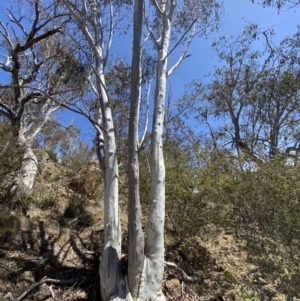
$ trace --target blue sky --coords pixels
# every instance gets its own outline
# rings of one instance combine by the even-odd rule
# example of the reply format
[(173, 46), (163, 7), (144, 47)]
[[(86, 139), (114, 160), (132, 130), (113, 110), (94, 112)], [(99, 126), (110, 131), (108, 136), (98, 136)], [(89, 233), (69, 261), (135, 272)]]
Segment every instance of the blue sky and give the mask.
[(225, 13), (222, 22), (221, 26), (218, 32), (214, 32), (206, 39), (198, 39), (194, 40), (188, 53), (190, 53), (191, 57), (183, 61), (181, 65), (171, 77), (170, 80), (171, 88), (176, 87), (177, 95), (183, 93), (185, 84), (195, 79), (201, 79), (210, 72), (212, 72), (214, 67), (217, 63), (215, 59), (213, 58), (214, 54), (211, 48), (211, 45), (214, 40), (221, 36), (228, 35), (237, 36), (249, 22), (259, 23), (261, 28), (266, 29), (271, 27), (274, 28), (276, 35), (274, 41), (278, 41), (288, 35), (293, 35), (296, 31), (298, 25), (300, 25), (299, 17), (300, 7), (297, 11), (293, 10), (289, 10), (278, 13), (277, 9), (271, 8), (264, 8), (258, 4), (254, 4), (249, 0), (224, 0)]

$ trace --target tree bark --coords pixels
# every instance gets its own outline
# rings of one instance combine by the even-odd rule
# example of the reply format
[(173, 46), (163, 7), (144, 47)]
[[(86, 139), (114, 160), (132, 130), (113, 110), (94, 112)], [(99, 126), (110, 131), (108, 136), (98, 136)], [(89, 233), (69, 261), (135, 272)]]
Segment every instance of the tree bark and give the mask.
[(134, 27), (133, 48), (131, 72), (131, 91), (130, 114), (128, 140), (128, 188), (129, 192), (128, 207), (128, 243), (129, 247), (128, 254), (128, 280), (129, 288), (133, 298), (135, 300), (142, 296), (142, 274), (144, 263), (144, 235), (141, 221), (142, 217), (140, 201), (139, 182), (139, 161), (138, 154), (139, 142), (138, 131), (140, 104), (141, 92), (140, 81), (141, 83), (141, 39), (143, 16), (143, 0), (135, 0), (134, 11)]
[(147, 300), (165, 300), (161, 287), (163, 279), (164, 267), (164, 231), (165, 209), (165, 167), (163, 153), (163, 138), (164, 106), (166, 93), (167, 73), (167, 58), (170, 40), (171, 30), (171, 18), (173, 2), (170, 0), (165, 11), (163, 17), (162, 39), (161, 46), (158, 50), (158, 60), (156, 80), (156, 86), (154, 104), (154, 111), (152, 129), (151, 152), (151, 194), (149, 218), (148, 223), (145, 256), (146, 254), (146, 285), (145, 289)]
[(19, 148), (23, 149), (24, 153), (22, 157), (22, 162), (21, 167), (11, 189), (11, 194), (16, 197), (19, 198), (27, 197), (31, 193), (36, 175), (38, 170), (38, 160), (31, 147), (25, 139), (24, 134), (20, 133), (17, 138), (17, 144)]
[[(126, 295), (126, 283), (122, 284), (119, 280), (119, 267), (121, 255), (121, 229), (119, 213), (118, 184), (118, 164), (116, 150), (117, 150), (114, 126), (111, 110), (109, 106), (105, 82), (102, 49), (101, 47), (94, 47), (95, 51), (97, 86), (98, 91), (100, 91), (101, 99), (101, 116), (103, 119), (103, 124), (105, 129), (104, 138), (105, 170), (104, 207), (104, 248), (101, 256), (100, 269), (101, 295), (104, 300), (108, 300), (114, 297), (123, 299)], [(100, 33), (96, 30), (96, 37), (100, 37)]]

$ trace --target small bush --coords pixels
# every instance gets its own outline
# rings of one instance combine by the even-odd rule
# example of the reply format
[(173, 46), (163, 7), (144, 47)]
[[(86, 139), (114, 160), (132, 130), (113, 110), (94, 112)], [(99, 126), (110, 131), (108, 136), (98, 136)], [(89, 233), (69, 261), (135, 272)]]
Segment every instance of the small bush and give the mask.
[(0, 214), (0, 243), (10, 242), (17, 234), (20, 227), (19, 219), (15, 216), (6, 211), (1, 211)]
[(50, 160), (54, 162), (55, 163), (59, 162), (58, 161), (57, 155), (54, 151), (50, 149), (51, 150), (46, 150), (46, 152), (49, 156)]

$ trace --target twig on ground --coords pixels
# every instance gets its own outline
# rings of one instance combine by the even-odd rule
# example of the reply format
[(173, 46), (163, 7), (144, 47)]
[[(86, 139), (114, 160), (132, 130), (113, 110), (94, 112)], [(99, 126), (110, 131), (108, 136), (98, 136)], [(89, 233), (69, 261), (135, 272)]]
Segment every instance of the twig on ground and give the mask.
[[(29, 294), (42, 284), (44, 283), (59, 284), (74, 284), (74, 285), (80, 281), (83, 282), (82, 279), (55, 279), (47, 278), (46, 276), (39, 281), (34, 283), (18, 297), (15, 299), (10, 299), (13, 301), (20, 301), (22, 300)], [(51, 295), (52, 293), (50, 289)], [(52, 298), (54, 295), (53, 293)]]
[(194, 281), (198, 280), (193, 277), (188, 276), (184, 271), (185, 270), (183, 270), (174, 263), (170, 262), (166, 262), (165, 260), (164, 264), (168, 266), (168, 267), (176, 269), (181, 275), (182, 279), (179, 279), (187, 282), (196, 282)]
[(49, 287), (49, 290), (53, 299), (54, 301), (55, 299), (55, 294), (52, 288), (52, 283)]

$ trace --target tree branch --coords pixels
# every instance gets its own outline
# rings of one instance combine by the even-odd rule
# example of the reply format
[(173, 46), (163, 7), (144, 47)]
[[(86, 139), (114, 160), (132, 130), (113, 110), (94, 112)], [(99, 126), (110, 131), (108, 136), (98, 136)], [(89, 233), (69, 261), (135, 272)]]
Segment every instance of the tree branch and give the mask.
[(50, 30), (43, 34), (35, 38), (31, 38), (31, 37), (27, 39), (26, 43), (23, 45), (19, 45), (18, 43), (15, 49), (15, 50), (17, 53), (26, 51), (28, 49), (34, 45), (35, 44), (44, 39), (48, 38), (48, 37), (57, 33), (61, 33), (61, 32), (60, 28), (55, 28), (57, 29)]
[(24, 17), (20, 17), (18, 21), (14, 14), (10, 9), (7, 9), (9, 13), (9, 16), (8, 17), (11, 22), (15, 24), (19, 27), (20, 27), (21, 30), (24, 34), (26, 38), (27, 34), (27, 33), (24, 27), (21, 22), (21, 21), (23, 18)]
[(147, 29), (150, 35), (152, 42), (153, 40), (154, 46), (157, 49), (159, 49), (159, 44), (156, 39), (154, 34), (150, 27), (146, 16), (145, 7), (144, 8), (144, 18)]
[[(0, 115), (1, 115), (9, 119), (10, 121), (11, 119), (11, 115), (7, 112), (0, 109)], [(1, 107), (2, 107), (1, 103), (0, 106)]]
[(183, 281), (191, 283), (197, 281), (197, 278), (188, 276), (185, 272), (184, 270), (179, 267), (174, 263), (165, 261), (164, 264), (169, 267), (174, 269), (180, 272), (181, 276), (181, 279), (179, 280), (183, 280)]
[[(186, 54), (193, 39), (194, 35), (194, 34), (196, 27), (195, 22), (193, 25), (192, 33), (191, 31), (190, 37), (186, 45), (186, 46), (181, 55), (177, 61), (173, 66), (167, 73), (167, 77), (169, 77), (178, 67), (181, 63), (183, 59), (187, 58)], [(178, 45), (183, 38), (183, 35), (182, 37), (174, 47), (168, 54), (166, 57), (170, 55), (170, 54)]]
[(1, 20), (0, 21), (0, 26), (3, 28), (4, 32), (0, 29), (0, 33), (7, 42), (8, 43), (11, 50), (13, 49), (13, 44), (10, 38), (7, 27), (5, 26)]
[(103, 64), (105, 68), (106, 62), (107, 64), (109, 54), (111, 47), (114, 34), (114, 30), (113, 15), (113, 10), (112, 1), (110, 1), (110, 24), (109, 35), (109, 39), (107, 45), (106, 52), (104, 56), (104, 60)]
[(156, 8), (157, 12), (161, 18), (163, 16), (163, 12), (161, 8), (157, 2), (156, 0), (151, 0), (152, 5)]
[(72, 4), (69, 0), (62, 0), (63, 4), (64, 3), (71, 13), (71, 14), (74, 18), (81, 29), (90, 46), (91, 46), (94, 53), (94, 54), (98, 56), (99, 54), (96, 48), (96, 43), (95, 43), (91, 34), (87, 27), (79, 16), (80, 15), (80, 11), (76, 8), (76, 6)]
[(44, 283), (61, 284), (74, 284), (78, 282), (81, 282), (85, 280), (84, 278), (80, 279), (55, 279), (47, 278), (47, 276), (46, 276), (39, 281), (34, 283), (18, 297), (16, 299), (12, 299), (12, 301), (19, 301), (23, 300), (26, 296), (32, 292), (38, 287)]
[[(196, 26), (195, 26), (197, 19), (195, 19), (191, 24), (189, 27), (183, 34), (177, 42), (164, 58), (165, 59), (174, 51), (184, 38), (191, 29), (193, 28), (192, 33), (189, 40), (191, 40), (194, 36), (194, 34)], [(190, 42), (187, 43), (190, 44)]]
[(138, 151), (140, 151), (142, 149), (145, 138), (147, 131), (148, 127), (149, 113), (149, 99), (151, 87), (151, 83), (150, 81), (148, 88), (146, 99), (146, 107), (147, 109), (146, 114), (146, 118), (144, 130), (142, 137), (138, 145)]

